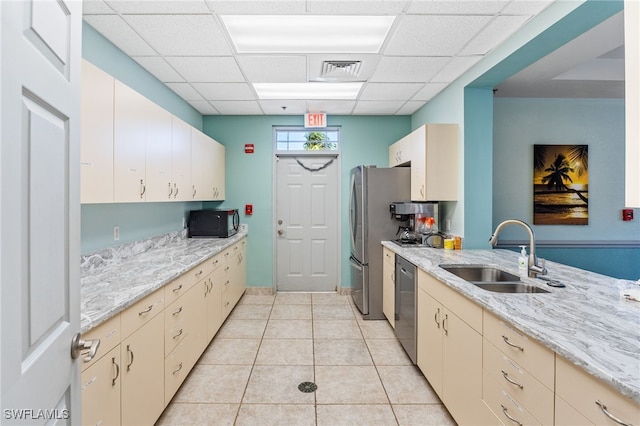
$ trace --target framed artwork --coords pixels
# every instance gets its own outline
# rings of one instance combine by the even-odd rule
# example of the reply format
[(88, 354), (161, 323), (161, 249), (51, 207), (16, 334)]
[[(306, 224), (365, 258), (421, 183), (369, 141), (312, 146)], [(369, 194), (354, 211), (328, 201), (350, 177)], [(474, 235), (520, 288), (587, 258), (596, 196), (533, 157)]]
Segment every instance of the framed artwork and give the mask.
[(533, 201), (534, 209), (534, 218), (533, 223), (537, 225), (588, 225), (588, 145), (534, 145)]

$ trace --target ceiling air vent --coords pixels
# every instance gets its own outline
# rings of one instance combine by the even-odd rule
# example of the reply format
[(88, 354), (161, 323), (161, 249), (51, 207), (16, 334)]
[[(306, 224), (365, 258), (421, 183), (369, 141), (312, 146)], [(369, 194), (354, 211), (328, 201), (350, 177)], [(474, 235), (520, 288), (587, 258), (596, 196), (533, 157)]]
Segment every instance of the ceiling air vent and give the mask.
[(362, 62), (360, 61), (338, 60), (333, 61), (323, 61), (321, 72), (319, 78), (325, 80), (340, 80), (344, 79), (351, 80), (358, 78)]

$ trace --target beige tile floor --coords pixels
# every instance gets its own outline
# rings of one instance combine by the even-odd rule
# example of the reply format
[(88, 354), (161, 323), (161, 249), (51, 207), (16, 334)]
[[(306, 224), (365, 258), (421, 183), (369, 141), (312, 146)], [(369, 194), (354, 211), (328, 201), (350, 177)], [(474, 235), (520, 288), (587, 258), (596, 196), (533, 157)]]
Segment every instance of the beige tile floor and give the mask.
[[(395, 337), (387, 321), (364, 321), (349, 297), (322, 293), (279, 293), (274, 296), (244, 295), (158, 421), (157, 425), (377, 425), (456, 425), (426, 380), (411, 362)], [(306, 381), (315, 382), (318, 387), (314, 393), (302, 393), (297, 386)]]

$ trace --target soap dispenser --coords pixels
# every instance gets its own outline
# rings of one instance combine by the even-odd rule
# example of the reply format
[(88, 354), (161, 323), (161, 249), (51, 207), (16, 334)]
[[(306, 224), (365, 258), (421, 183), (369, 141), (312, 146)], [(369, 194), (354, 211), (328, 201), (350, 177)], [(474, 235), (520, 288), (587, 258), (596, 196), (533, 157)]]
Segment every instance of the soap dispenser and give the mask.
[(526, 246), (522, 245), (521, 248), (520, 257), (519, 255), (518, 261), (519, 275), (522, 277), (527, 277), (528, 275), (528, 256), (526, 250)]

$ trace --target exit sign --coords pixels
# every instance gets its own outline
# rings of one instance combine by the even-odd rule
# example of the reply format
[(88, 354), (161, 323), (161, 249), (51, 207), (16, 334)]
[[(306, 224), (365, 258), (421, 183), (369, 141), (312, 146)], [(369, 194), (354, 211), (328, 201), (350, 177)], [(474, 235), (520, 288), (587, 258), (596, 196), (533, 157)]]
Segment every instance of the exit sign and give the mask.
[(322, 128), (327, 127), (327, 120), (326, 113), (307, 113), (305, 115), (304, 128)]

